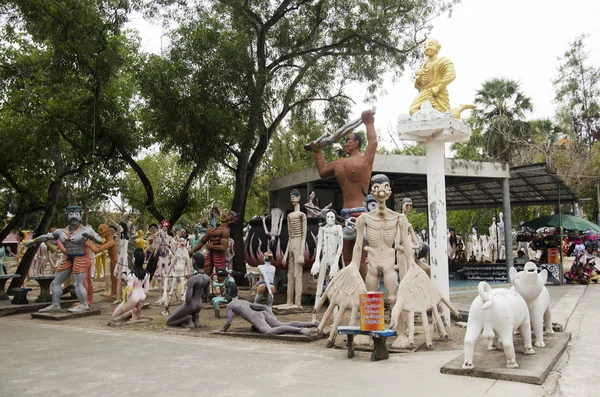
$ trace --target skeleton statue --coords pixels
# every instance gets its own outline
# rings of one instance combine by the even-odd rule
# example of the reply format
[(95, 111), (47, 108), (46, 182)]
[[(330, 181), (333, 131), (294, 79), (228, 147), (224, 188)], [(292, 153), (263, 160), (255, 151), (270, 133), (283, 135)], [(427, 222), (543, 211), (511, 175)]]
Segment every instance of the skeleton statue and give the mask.
[(258, 302), (261, 297), (266, 297), (267, 307), (272, 307), (274, 296), (275, 289), (274, 282), (275, 275), (276, 269), (271, 263), (271, 253), (267, 251), (264, 256), (264, 264), (258, 266), (257, 268), (260, 275), (259, 280), (257, 284), (257, 290), (255, 298), (254, 303), (260, 303)]
[(477, 229), (478, 228), (472, 228), (472, 233), (470, 237), (469, 251), (468, 258), (474, 257), (477, 262), (480, 262), (482, 258), (482, 240)]
[[(346, 310), (351, 309), (350, 325), (354, 325), (357, 321), (360, 307), (360, 294), (377, 290), (379, 283), (379, 271), (383, 273), (384, 283), (392, 306), (395, 301), (395, 297), (398, 284), (394, 267), (397, 253), (400, 249), (400, 243), (408, 239), (408, 227), (405, 217), (387, 208), (385, 203), (392, 193), (389, 180), (386, 175), (378, 174), (371, 178), (371, 193), (377, 201), (378, 205), (376, 209), (358, 217), (356, 224), (356, 241), (351, 262), (332, 279), (320, 300), (315, 307), (314, 314), (322, 307), (326, 299), (330, 301), (329, 306), (323, 317), (318, 331), (321, 331), (335, 308), (339, 307), (339, 312), (335, 318), (327, 346), (332, 347), (335, 343), (337, 328), (344, 317)], [(362, 279), (358, 270), (362, 256), (363, 234), (366, 234), (369, 246), (365, 248), (368, 254), (369, 263), (367, 271), (366, 286)], [(412, 245), (408, 244), (408, 252), (405, 256), (412, 258)]]
[[(314, 276), (318, 275), (317, 287), (315, 301), (315, 307), (322, 294), (324, 284), (326, 280), (328, 281), (336, 275), (339, 269), (339, 262), (343, 246), (343, 236), (342, 227), (336, 224), (337, 213), (333, 210), (329, 210), (326, 214), (326, 224), (319, 228), (317, 244), (316, 250), (315, 261), (312, 266), (311, 273)], [(313, 314), (313, 320), (315, 320), (315, 314)]]
[(225, 254), (226, 262), (226, 270), (230, 273), (233, 269), (233, 260), (235, 256), (235, 244), (234, 239), (230, 237), (228, 240), (228, 246)]
[(186, 247), (186, 242), (185, 238), (181, 237), (179, 239), (177, 248), (168, 268), (165, 272), (165, 279), (171, 279), (171, 287), (169, 292), (169, 296), (167, 299), (167, 291), (165, 286), (163, 301), (167, 302), (172, 297), (176, 287), (176, 283), (180, 285), (181, 291), (181, 300), (184, 300), (185, 296), (185, 274), (190, 275), (192, 274), (192, 269), (191, 258), (189, 257), (189, 253)]
[(149, 273), (142, 269), (137, 268), (125, 276), (126, 282), (126, 286), (123, 290), (122, 297), (122, 301), (113, 313), (112, 318), (115, 321), (122, 321), (128, 319), (134, 321), (141, 317), (141, 308), (147, 296), (149, 288)]
[(161, 229), (159, 233), (158, 243), (153, 255), (158, 256), (158, 260), (156, 265), (155, 276), (157, 276), (159, 289), (159, 299), (156, 304), (161, 305), (165, 305), (169, 302), (166, 298), (166, 291), (168, 288), (168, 278), (166, 273), (174, 248), (172, 238), (166, 233), (171, 223), (167, 220), (163, 220), (161, 223)]
[(288, 231), (289, 236), (285, 254), (284, 253), (283, 262), (288, 268), (287, 305), (292, 305), (301, 306), (302, 288), (303, 288), (302, 277), (307, 226), (307, 215), (300, 211), (300, 192), (295, 189), (290, 192), (290, 200), (294, 209), (287, 217)]
[(148, 228), (148, 242), (146, 250), (147, 263), (146, 268), (147, 271), (150, 275), (150, 282), (152, 283), (157, 267), (158, 259), (158, 255), (153, 253), (158, 252), (158, 248), (160, 241), (158, 227), (155, 223), (151, 223)]
[(76, 293), (79, 300), (79, 305), (68, 310), (72, 312), (79, 312), (89, 310), (86, 300), (87, 295), (83, 285), (86, 263), (84, 249), (85, 242), (89, 239), (94, 240), (97, 244), (102, 242), (101, 237), (90, 228), (81, 226), (81, 206), (67, 206), (67, 217), (70, 223), (69, 226), (63, 229), (57, 229), (52, 233), (45, 234), (28, 241), (26, 245), (30, 247), (40, 242), (56, 239), (60, 240), (64, 246), (66, 251), (66, 256), (58, 268), (53, 285), (52, 298), (53, 302), (50, 306), (40, 310), (44, 312), (61, 310), (60, 301), (62, 293), (62, 284), (72, 273)]

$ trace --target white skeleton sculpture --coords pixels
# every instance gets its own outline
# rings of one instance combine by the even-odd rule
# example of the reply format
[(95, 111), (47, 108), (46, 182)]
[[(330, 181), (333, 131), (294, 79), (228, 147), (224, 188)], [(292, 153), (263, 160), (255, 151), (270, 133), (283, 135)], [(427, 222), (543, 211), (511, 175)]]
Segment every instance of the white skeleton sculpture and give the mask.
[[(371, 193), (377, 201), (378, 205), (377, 209), (359, 216), (356, 223), (356, 240), (350, 264), (344, 268), (332, 279), (324, 293), (315, 306), (314, 313), (318, 312), (328, 298), (329, 306), (323, 317), (318, 330), (321, 332), (335, 308), (339, 308), (339, 312), (336, 316), (327, 346), (332, 347), (335, 343), (337, 329), (347, 310), (351, 309), (350, 325), (356, 325), (360, 308), (360, 294), (367, 293), (367, 286), (371, 287), (374, 292), (378, 288), (380, 270), (384, 271), (384, 283), (390, 299), (395, 301), (395, 296), (397, 288), (396, 273), (394, 269), (395, 256), (395, 249), (391, 247), (394, 243), (398, 248), (400, 241), (399, 235), (401, 215), (387, 208), (384, 204), (391, 194), (389, 179), (384, 175), (379, 174), (372, 177), (371, 182), (372, 188)], [(369, 256), (369, 262), (366, 286), (358, 271), (362, 256), (363, 236), (366, 232), (369, 244), (366, 248)], [(406, 223), (404, 225), (406, 231)]]
[[(315, 301), (315, 307), (322, 294), (324, 283), (327, 276), (327, 282), (336, 275), (339, 269), (339, 262), (343, 246), (343, 234), (342, 227), (335, 223), (338, 214), (333, 210), (329, 210), (326, 215), (326, 224), (319, 228), (315, 259), (310, 273), (314, 276), (318, 275), (317, 287)], [(315, 315), (313, 315), (313, 321), (316, 320)]]
[(169, 302), (166, 299), (166, 291), (168, 287), (168, 279), (166, 276), (166, 271), (169, 264), (169, 260), (172, 255), (172, 239), (166, 232), (165, 227), (162, 227), (159, 233), (159, 240), (154, 255), (158, 255), (157, 267), (155, 275), (157, 276), (159, 289), (159, 300), (155, 303), (161, 305), (165, 305)]
[(283, 263), (287, 266), (288, 270), (287, 299), (287, 305), (301, 306), (301, 301), (303, 286), (302, 278), (303, 274), (304, 257), (306, 241), (307, 221), (306, 214), (300, 211), (300, 195), (299, 191), (294, 189), (290, 193), (290, 200), (295, 210), (289, 214), (287, 218), (288, 232), (288, 242), (283, 259)]
[(504, 247), (503, 243), (504, 239), (504, 230), (496, 220), (495, 215), (492, 220), (492, 224), (489, 229), (489, 237), (488, 242), (490, 257), (491, 262), (495, 262), (500, 259), (504, 258)]
[[(185, 238), (180, 237), (178, 243), (177, 250), (172, 258), (169, 266), (165, 272), (165, 286), (163, 294), (163, 301), (168, 303), (175, 291), (177, 283), (180, 285), (181, 291), (180, 300), (184, 301), (185, 299), (186, 288), (185, 283), (185, 275), (191, 275), (192, 269), (191, 259), (187, 247)], [(167, 299), (167, 292), (168, 280), (171, 280), (171, 287)]]

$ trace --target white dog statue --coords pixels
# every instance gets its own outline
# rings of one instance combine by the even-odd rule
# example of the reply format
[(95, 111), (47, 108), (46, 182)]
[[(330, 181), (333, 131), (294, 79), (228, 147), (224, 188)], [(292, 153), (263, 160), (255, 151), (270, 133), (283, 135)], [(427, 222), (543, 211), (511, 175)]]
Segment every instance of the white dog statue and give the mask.
[(535, 335), (535, 341), (534, 345), (541, 348), (545, 347), (543, 335), (544, 325), (547, 333), (553, 333), (551, 317), (551, 302), (549, 293), (545, 285), (548, 277), (548, 273), (545, 269), (538, 273), (536, 265), (532, 262), (527, 262), (524, 267), (524, 271), (518, 272), (514, 267), (509, 270), (509, 277), (513, 285), (512, 289), (521, 295), (526, 302), (528, 307), (532, 328)]
[(524, 354), (535, 354), (532, 347), (530, 317), (526, 302), (521, 296), (514, 291), (507, 289), (492, 289), (488, 283), (480, 282), (478, 286), (479, 296), (475, 298), (470, 307), (464, 346), (465, 359), (462, 368), (467, 369), (474, 369), (473, 360), (474, 346), (480, 334), (489, 339), (493, 339), (492, 347), (501, 339), (507, 362), (507, 368), (518, 368), (513, 343), (513, 332), (518, 328), (524, 342)]

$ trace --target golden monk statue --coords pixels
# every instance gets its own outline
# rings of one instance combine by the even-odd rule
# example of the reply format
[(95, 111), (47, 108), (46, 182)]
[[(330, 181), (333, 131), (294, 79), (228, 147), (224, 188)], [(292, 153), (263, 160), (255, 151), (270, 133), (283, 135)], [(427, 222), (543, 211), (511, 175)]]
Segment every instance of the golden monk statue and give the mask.
[(419, 91), (419, 95), (414, 99), (410, 107), (409, 113), (412, 115), (419, 110), (423, 102), (429, 101), (436, 110), (443, 112), (450, 110), (450, 105), (449, 94), (446, 86), (452, 82), (456, 76), (453, 63), (449, 59), (442, 57), (438, 59), (438, 54), (441, 46), (437, 40), (430, 38), (425, 41), (424, 52), (427, 58), (423, 65), (416, 73), (416, 77), (414, 86)]
[(415, 88), (419, 91), (419, 95), (412, 102), (409, 112), (411, 116), (420, 109), (423, 102), (428, 101), (432, 104), (433, 108), (442, 113), (450, 111), (454, 118), (460, 119), (460, 113), (467, 109), (475, 109), (475, 106), (471, 104), (461, 104), (459, 107), (451, 109), (448, 91), (446, 87), (455, 79), (456, 75), (453, 63), (447, 58), (438, 58), (438, 54), (441, 47), (437, 39), (430, 38), (425, 41), (424, 50), (427, 59), (422, 66), (416, 73)]

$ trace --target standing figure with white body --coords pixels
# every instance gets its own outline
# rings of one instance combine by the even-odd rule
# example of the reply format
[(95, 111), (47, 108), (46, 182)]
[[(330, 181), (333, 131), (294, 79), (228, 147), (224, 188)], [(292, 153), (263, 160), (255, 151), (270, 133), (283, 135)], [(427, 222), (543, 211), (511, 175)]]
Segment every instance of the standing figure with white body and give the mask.
[(260, 275), (257, 285), (256, 295), (253, 303), (258, 303), (261, 297), (266, 297), (266, 304), (268, 307), (272, 307), (274, 296), (275, 289), (274, 284), (276, 269), (271, 263), (271, 259), (272, 255), (268, 250), (264, 255), (264, 264), (257, 266)]
[(180, 236), (178, 243), (177, 249), (171, 261), (169, 266), (165, 272), (165, 279), (171, 279), (171, 287), (169, 292), (169, 296), (167, 299), (167, 293), (166, 286), (163, 295), (163, 301), (168, 302), (171, 298), (175, 290), (177, 284), (179, 284), (181, 291), (180, 299), (184, 302), (186, 293), (185, 282), (185, 274), (190, 275), (192, 274), (192, 270), (191, 259), (187, 248), (186, 239)]
[(159, 289), (159, 299), (155, 304), (163, 305), (167, 305), (166, 294), (164, 293), (168, 288), (168, 279), (166, 276), (166, 272), (171, 257), (173, 253), (173, 245), (172, 238), (167, 233), (167, 231), (170, 226), (170, 222), (164, 219), (161, 223), (161, 229), (159, 232), (159, 237), (157, 247), (154, 252), (153, 255), (158, 257), (155, 274), (157, 276)]
[(339, 269), (339, 262), (343, 247), (343, 233), (341, 225), (336, 224), (337, 213), (333, 210), (329, 210), (326, 214), (326, 224), (319, 228), (315, 260), (310, 272), (313, 276), (318, 275), (315, 303), (315, 307), (322, 294), (324, 283), (327, 276), (327, 282), (336, 275)]
[(114, 271), (113, 275), (116, 277), (117, 283), (117, 295), (116, 299), (112, 304), (120, 304), (122, 300), (123, 280), (123, 276), (125, 276), (129, 273), (128, 260), (129, 235), (128, 230), (128, 225), (124, 222), (120, 222), (119, 227), (120, 237), (119, 241), (118, 260), (116, 266), (114, 267)]

